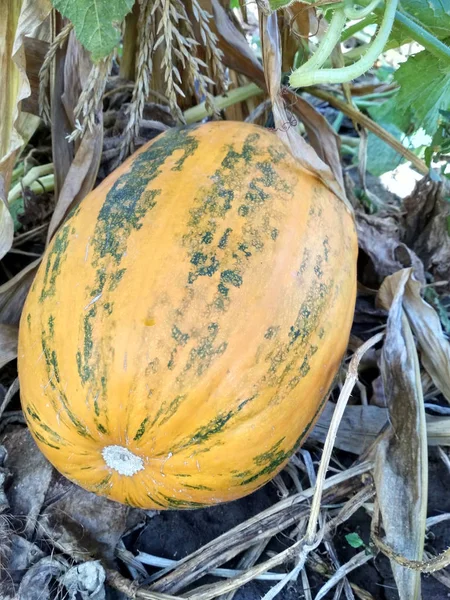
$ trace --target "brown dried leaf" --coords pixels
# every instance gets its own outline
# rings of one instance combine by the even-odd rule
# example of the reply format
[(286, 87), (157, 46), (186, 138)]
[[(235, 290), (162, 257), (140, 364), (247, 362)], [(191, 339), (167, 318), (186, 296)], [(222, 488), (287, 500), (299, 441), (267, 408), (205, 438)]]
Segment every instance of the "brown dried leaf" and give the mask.
[(23, 111), (36, 116), (40, 116), (39, 97), (39, 73), (50, 44), (46, 41), (25, 36), (23, 40), (24, 44), (26, 71), (30, 87), (30, 96), (26, 98), (22, 101), (21, 108)]
[(57, 203), (49, 226), (47, 242), (51, 239), (71, 209), (79, 203), (93, 188), (100, 163), (103, 140), (103, 115), (101, 109), (97, 110), (95, 124), (92, 130), (87, 130), (75, 149), (73, 143), (68, 141), (67, 136), (76, 126), (74, 111), (81, 93), (87, 85), (93, 63), (88, 53), (77, 40), (72, 30), (66, 49), (57, 52), (55, 59), (55, 75), (52, 91), (52, 113), (53, 133), (52, 140), (55, 171)]
[[(69, 35), (67, 47), (57, 49), (53, 62), (53, 76), (51, 80), (51, 99), (50, 112), (52, 124), (52, 155), (54, 164), (55, 186), (54, 195), (57, 200), (73, 159), (75, 151), (73, 142), (69, 142), (68, 138), (76, 126), (73, 112), (75, 103), (80, 91), (75, 80), (70, 81), (75, 89), (71, 92), (77, 96), (69, 101), (70, 113), (66, 110), (66, 104), (63, 99), (65, 88), (66, 70), (68, 70), (67, 76), (70, 80), (70, 69), (71, 59), (74, 53), (73, 46), (79, 45), (75, 39), (73, 30)], [(55, 17), (55, 35), (59, 34), (63, 26), (63, 18), (58, 12)]]
[(0, 369), (9, 362), (15, 359), (17, 355), (18, 329), (16, 326), (4, 324), (0, 324)]
[[(388, 422), (389, 416), (388, 409), (367, 405), (355, 405), (346, 407), (335, 442), (335, 447), (341, 450), (355, 454), (359, 456), (369, 449)], [(429, 446), (450, 446), (450, 418), (426, 415), (427, 442)], [(335, 407), (334, 403), (328, 402), (325, 408), (308, 439), (324, 443)]]
[(18, 325), (25, 300), (41, 260), (40, 258), (31, 263), (10, 280), (4, 284), (0, 286), (0, 323), (14, 325)]
[(296, 6), (296, 14), (292, 14), (292, 12), (289, 8), (283, 11), (278, 11), (277, 15), (278, 19), (281, 36), (282, 54), (282, 71), (286, 72), (290, 71), (294, 62), (296, 54), (301, 44), (301, 36), (306, 40), (309, 33), (309, 28), (310, 22), (309, 13), (315, 10), (305, 5), (300, 5), (300, 9)]
[(276, 12), (268, 16), (260, 13), (260, 26), (263, 60), (266, 83), (272, 103), (272, 107), (277, 133), (280, 138), (299, 162), (304, 169), (312, 172), (345, 203), (352, 214), (353, 210), (347, 199), (343, 185), (342, 175), (338, 182), (328, 165), (323, 162), (312, 147), (302, 137), (293, 126), (292, 115), (288, 113), (281, 95), (281, 59), (280, 38)]
[(376, 273), (381, 280), (405, 267), (413, 267), (415, 275), (421, 283), (425, 281), (423, 264), (413, 251), (400, 241), (399, 225), (392, 217), (382, 217), (356, 212), (356, 224), (359, 246), (371, 259)]
[(446, 289), (450, 291), (450, 237), (448, 233), (448, 219), (450, 215), (450, 204), (445, 200), (443, 183), (434, 181), (427, 176), (418, 181), (411, 195), (404, 199), (403, 204), (405, 211), (404, 225), (405, 229), (404, 240), (416, 253), (424, 263), (426, 269), (434, 275), (435, 279), (447, 281)]
[(245, 37), (236, 27), (218, 0), (211, 0), (211, 10), (202, 0), (202, 6), (212, 13), (214, 17), (210, 24), (219, 39), (219, 46), (224, 54), (224, 63), (230, 68), (245, 75), (252, 81), (258, 84), (260, 87), (265, 88), (265, 83), (264, 74), (261, 66), (251, 49)]
[(45, 557), (40, 560), (27, 571), (20, 585), (17, 597), (23, 600), (48, 600), (52, 597), (51, 590), (52, 579), (57, 579), (68, 569), (68, 563), (61, 557)]
[(7, 566), (7, 569), (14, 577), (22, 571), (22, 573), (32, 566), (32, 565), (45, 556), (43, 551), (36, 545), (16, 534), (11, 534), (11, 550), (10, 559)]
[(72, 549), (69, 553), (75, 553), (84, 558), (100, 558), (112, 564), (116, 546), (126, 529), (131, 525), (138, 522), (143, 513), (84, 490), (59, 475), (47, 495), (46, 502), (46, 507), (39, 520), (39, 528), (52, 542), (55, 546), (64, 551)]
[(28, 429), (20, 428), (6, 434), (2, 441), (8, 452), (8, 456), (5, 465), (11, 472), (15, 484), (8, 488), (6, 493), (13, 514), (26, 517), (27, 521), (25, 530), (29, 535), (33, 532), (52, 478), (53, 468), (36, 446)]
[(309, 142), (321, 160), (329, 166), (335, 178), (342, 187), (344, 187), (340, 149), (341, 145), (341, 140), (323, 115), (322, 115), (308, 102), (303, 98), (283, 88), (283, 93), (290, 108), (301, 120), (305, 127)]
[(68, 172), (59, 196), (58, 202), (53, 213), (48, 232), (47, 242), (49, 242), (54, 234), (65, 218), (68, 212), (80, 202), (93, 188), (100, 163), (103, 140), (103, 132), (102, 119), (99, 117), (99, 121), (92, 132), (87, 130), (81, 141), (80, 145)]
[[(421, 561), (425, 536), (427, 499), (427, 438), (424, 407), (418, 358), (413, 336), (402, 306), (406, 286), (413, 269), (405, 269), (385, 279), (379, 293), (379, 300), (383, 307), (390, 308), (380, 366), (388, 404), (390, 429), (377, 445), (374, 474), (378, 501), (386, 535), (385, 541), (397, 552), (410, 559)], [(400, 566), (392, 560), (391, 564), (401, 600), (420, 600), (420, 573)]]

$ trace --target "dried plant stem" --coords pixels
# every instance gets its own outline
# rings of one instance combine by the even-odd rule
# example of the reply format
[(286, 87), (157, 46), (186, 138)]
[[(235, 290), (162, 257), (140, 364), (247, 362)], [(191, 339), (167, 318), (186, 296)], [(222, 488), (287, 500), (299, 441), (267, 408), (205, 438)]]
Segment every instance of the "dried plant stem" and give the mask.
[(128, 111), (128, 122), (124, 132), (124, 138), (118, 162), (122, 162), (125, 156), (131, 152), (134, 148), (134, 140), (138, 137), (140, 124), (143, 114), (146, 98), (149, 96), (153, 65), (153, 49), (155, 41), (155, 36), (152, 15), (153, 6), (150, 0), (144, 0), (140, 5), (140, 9), (138, 25), (138, 52), (136, 70), (136, 81), (134, 87), (131, 101)]
[(13, 245), (16, 247), (21, 245), (33, 238), (38, 236), (44, 232), (45, 232), (48, 227), (48, 223), (44, 223), (26, 232), (19, 234), (15, 236)]
[(122, 592), (129, 598), (133, 599), (133, 600), (138, 598), (144, 600), (182, 600), (181, 598), (152, 591), (138, 588), (138, 584), (127, 579), (112, 569), (105, 568), (106, 576), (106, 580), (109, 585), (118, 591)]
[[(279, 533), (288, 527), (296, 524), (299, 520), (308, 516), (309, 508), (304, 504), (314, 495), (314, 487), (301, 492), (281, 501), (257, 515), (235, 527), (212, 542), (207, 544), (179, 562), (176, 570), (153, 584), (152, 589), (165, 592), (176, 592), (190, 584), (212, 569), (226, 562), (250, 547)], [(333, 503), (353, 494), (362, 487), (360, 476), (372, 468), (372, 462), (365, 462), (350, 468), (346, 471), (329, 477), (325, 482), (324, 487), (327, 491), (322, 499), (327, 503)]]
[(408, 559), (402, 555), (395, 552), (389, 545), (382, 541), (378, 534), (376, 532), (372, 532), (371, 538), (376, 547), (391, 560), (392, 560), (404, 567), (423, 573), (432, 573), (441, 569), (443, 569), (450, 565), (450, 548), (440, 554), (427, 560), (421, 561), (417, 561)]
[(316, 87), (310, 87), (307, 92), (317, 97), (326, 101), (331, 105), (335, 107), (351, 118), (352, 120), (366, 128), (376, 135), (412, 164), (421, 174), (427, 175), (429, 170), (426, 164), (412, 152), (406, 148), (393, 136), (382, 127), (373, 121), (372, 119), (344, 101), (341, 100), (332, 94)]
[(84, 135), (85, 132), (88, 128), (91, 132), (96, 122), (97, 114), (101, 107), (104, 92), (108, 75), (110, 71), (113, 57), (113, 52), (111, 54), (92, 66), (87, 85), (81, 94), (74, 112), (76, 123), (76, 127), (68, 139), (72, 141)]
[(206, 50), (207, 61), (210, 68), (212, 78), (218, 87), (218, 93), (226, 91), (227, 87), (227, 83), (223, 61), (223, 53), (219, 46), (219, 41), (217, 36), (210, 27), (210, 21), (212, 17), (207, 11), (202, 8), (198, 0), (192, 0), (192, 5), (193, 13), (199, 25), (203, 44)]
[[(246, 552), (238, 563), (237, 568), (242, 569), (247, 569), (254, 566), (264, 551), (268, 543), (268, 540), (264, 540), (257, 545), (252, 547)], [(220, 596), (219, 595), (219, 600), (233, 600), (237, 590), (232, 590), (232, 591)]]
[(373, 556), (365, 551), (362, 551), (354, 556), (346, 563), (335, 572), (335, 573), (319, 591), (314, 600), (320, 600), (337, 584), (352, 571), (361, 566), (373, 558)]
[(197, 43), (194, 37), (192, 26), (187, 14), (185, 6), (181, 0), (156, 0), (153, 6), (152, 15), (158, 13), (160, 19), (157, 30), (158, 38), (153, 50), (157, 50), (159, 45), (164, 44), (164, 54), (162, 62), (166, 83), (166, 92), (172, 112), (180, 121), (184, 122), (183, 114), (177, 104), (177, 94), (184, 97), (184, 93), (180, 86), (182, 82), (182, 78), (176, 65), (177, 61), (184, 70), (190, 91), (200, 98), (204, 96), (209, 106), (213, 106), (213, 100), (207, 86), (214, 85), (213, 81), (202, 72), (207, 66), (197, 55)]
[[(286, 583), (292, 578), (296, 576), (303, 566), (311, 548), (310, 546), (305, 546), (303, 538), (284, 551), (264, 562), (259, 564), (245, 572), (241, 575), (226, 582), (212, 585), (204, 588), (201, 592), (195, 590), (190, 594), (186, 596), (189, 600), (210, 600), (218, 595), (222, 593), (236, 589), (268, 570), (294, 558), (298, 558), (299, 562), (293, 571), (287, 574), (285, 580), (280, 581), (265, 597), (265, 600), (275, 597), (276, 593), (283, 588)], [(344, 518), (341, 514), (345, 515), (346, 519), (353, 515), (374, 493), (373, 485), (370, 485), (364, 488), (364, 493), (360, 494), (357, 502), (353, 498), (345, 504), (336, 518), (329, 521), (324, 527), (322, 531), (323, 535), (320, 539), (316, 539), (313, 544), (316, 548), (320, 543), (323, 536), (333, 531), (336, 526), (342, 522)], [(300, 556), (296, 556), (300, 547), (301, 551)]]
[(135, 2), (132, 11), (127, 15), (123, 24), (124, 29), (123, 36), (123, 53), (120, 64), (119, 74), (121, 78), (127, 79), (132, 81), (135, 80), (136, 72), (136, 67), (137, 45), (140, 33), (138, 27), (141, 3), (139, 2)]
[[(345, 382), (340, 394), (329, 428), (315, 484), (315, 489), (307, 528), (305, 536), (287, 551), (292, 551), (295, 546), (298, 552), (297, 567), (265, 595), (263, 600), (273, 600), (278, 593), (292, 578), (296, 578), (304, 566), (308, 554), (322, 542), (324, 536), (325, 528), (324, 523), (317, 533), (317, 523), (319, 522), (323, 490), (326, 475), (331, 457), (338, 428), (349, 398), (358, 378), (358, 365), (366, 351), (382, 339), (383, 334), (377, 334), (364, 343), (355, 353), (350, 362)], [(191, 600), (207, 600), (195, 596)], [(315, 475), (313, 471), (311, 477), (314, 481)], [(283, 553), (281, 553), (274, 558), (280, 557)], [(346, 575), (344, 570), (342, 577)], [(336, 573), (341, 573), (339, 569)], [(337, 581), (341, 579), (340, 575)]]
[(321, 500), (325, 478), (339, 425), (343, 416), (348, 400), (358, 378), (358, 365), (366, 351), (372, 347), (383, 338), (384, 333), (378, 333), (363, 344), (356, 350), (350, 362), (345, 382), (340, 394), (330, 425), (325, 444), (317, 476), (317, 482), (311, 508), (311, 512), (305, 538), (307, 544), (312, 544), (316, 536), (317, 522), (320, 511)]
[[(264, 93), (256, 84), (251, 83), (241, 87), (233, 89), (226, 94), (219, 96), (217, 96), (213, 99), (216, 110), (220, 110), (224, 109), (253, 97), (258, 96)], [(209, 114), (209, 110), (206, 101), (187, 109), (184, 113), (184, 119), (187, 124), (197, 122), (205, 118)]]
[(51, 65), (58, 49), (62, 48), (67, 40), (69, 35), (73, 28), (73, 24), (69, 22), (60, 32), (51, 43), (39, 72), (39, 109), (42, 117), (46, 124), (50, 124), (50, 105), (47, 93), (49, 86), (50, 79)]
[(180, 86), (182, 79), (178, 69), (175, 65), (174, 54), (180, 58), (180, 49), (176, 48), (175, 41), (176, 39), (183, 48), (187, 42), (181, 35), (177, 29), (180, 19), (174, 4), (169, 0), (157, 0), (154, 4), (152, 10), (152, 17), (157, 10), (159, 12), (160, 20), (158, 27), (158, 32), (159, 36), (154, 47), (154, 51), (164, 42), (164, 53), (163, 60), (161, 65), (164, 70), (166, 85), (166, 93), (172, 113), (182, 122), (184, 121), (182, 113), (177, 103), (177, 93), (184, 97), (184, 93)]

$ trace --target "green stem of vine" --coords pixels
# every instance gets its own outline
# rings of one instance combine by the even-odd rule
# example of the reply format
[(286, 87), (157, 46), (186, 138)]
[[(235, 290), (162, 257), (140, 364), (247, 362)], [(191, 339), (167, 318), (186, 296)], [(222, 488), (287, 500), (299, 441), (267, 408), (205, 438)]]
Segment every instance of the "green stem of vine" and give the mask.
[(380, 2), (380, 0), (372, 0), (367, 6), (363, 7), (358, 7), (354, 4), (354, 0), (344, 0), (344, 10), (345, 14), (348, 19), (353, 20), (362, 19), (368, 17), (376, 8)]
[(317, 49), (311, 57), (294, 72), (300, 73), (310, 72), (319, 69), (327, 60), (330, 56), (334, 48), (339, 41), (343, 29), (346, 21), (346, 17), (342, 8), (340, 8), (335, 10), (330, 22), (328, 28)]
[(351, 37), (356, 33), (368, 26), (376, 23), (377, 21), (376, 15), (371, 15), (344, 30), (341, 37), (341, 42), (345, 41)]
[(366, 53), (360, 60), (351, 65), (335, 69), (324, 69), (313, 72), (302, 72), (294, 71), (290, 77), (290, 85), (295, 88), (304, 87), (320, 84), (335, 84), (348, 82), (358, 77), (370, 69), (383, 51), (389, 37), (393, 24), (398, 3), (398, 0), (387, 0), (382, 22), (378, 32)]
[(435, 56), (442, 59), (448, 64), (450, 60), (450, 47), (439, 40), (402, 11), (403, 12), (396, 11), (395, 18), (396, 21), (401, 27), (405, 31), (417, 42)]
[[(221, 95), (214, 98), (215, 105), (218, 110), (222, 110), (233, 105), (244, 101), (264, 93), (259, 86), (253, 83), (237, 88), (231, 90), (226, 94)], [(208, 116), (208, 111), (204, 101), (198, 105), (191, 107), (184, 112), (184, 117), (187, 124), (191, 124), (200, 121)]]

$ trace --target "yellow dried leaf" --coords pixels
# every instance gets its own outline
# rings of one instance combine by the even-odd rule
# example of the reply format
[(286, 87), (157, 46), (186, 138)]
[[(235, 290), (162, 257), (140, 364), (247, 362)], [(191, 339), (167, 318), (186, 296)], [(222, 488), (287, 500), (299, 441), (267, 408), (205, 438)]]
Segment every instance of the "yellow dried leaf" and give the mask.
[(30, 85), (26, 74), (25, 55), (23, 40), (25, 36), (31, 36), (48, 37), (50, 24), (43, 30), (36, 32), (48, 16), (52, 8), (50, 0), (0, 0), (0, 79), (2, 86), (0, 97), (0, 176), (3, 181), (3, 190), (0, 190), (0, 232), (1, 236), (0, 251), (0, 258), (6, 254), (12, 244), (13, 234), (12, 220), (6, 202), (12, 171), (17, 154), (35, 130), (39, 122), (39, 118), (20, 112), (20, 101), (30, 95)]

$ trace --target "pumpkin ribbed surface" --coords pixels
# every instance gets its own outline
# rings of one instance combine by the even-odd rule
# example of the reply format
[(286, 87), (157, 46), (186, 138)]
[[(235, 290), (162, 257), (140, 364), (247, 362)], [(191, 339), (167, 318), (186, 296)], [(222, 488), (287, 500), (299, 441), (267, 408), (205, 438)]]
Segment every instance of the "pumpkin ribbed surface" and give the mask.
[(19, 358), (22, 404), (28, 425), (40, 449), (61, 473), (84, 488), (134, 506), (150, 508), (190, 508), (232, 500), (255, 490), (276, 475), (303, 440), (319, 413), (346, 348), (355, 303), (357, 242), (352, 218), (344, 206), (317, 178), (301, 169), (273, 132), (245, 123), (216, 122), (196, 127), (170, 130), (141, 149), (88, 196), (59, 231), (48, 248), (25, 305), (20, 327)]

